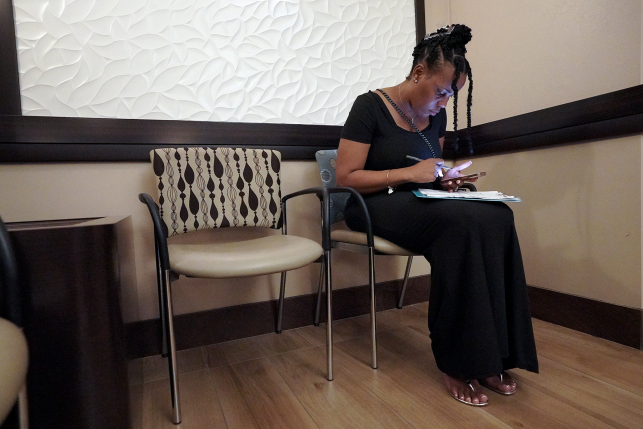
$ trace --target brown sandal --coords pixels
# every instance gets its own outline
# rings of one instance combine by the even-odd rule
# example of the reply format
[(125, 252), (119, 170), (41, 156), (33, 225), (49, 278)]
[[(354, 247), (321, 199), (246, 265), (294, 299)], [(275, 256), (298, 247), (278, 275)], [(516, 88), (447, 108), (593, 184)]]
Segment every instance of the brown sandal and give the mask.
[[(476, 403), (464, 400), (465, 399), (461, 399), (456, 395), (455, 395), (448, 389), (449, 393), (453, 398), (462, 403), (472, 406), (476, 406), (480, 407), (488, 405), (488, 401), (486, 402), (482, 402)], [(476, 392), (470, 380), (464, 380), (464, 383), (466, 383), (472, 391), (472, 392), (476, 393)]]
[[(515, 394), (517, 389), (517, 384), (516, 387), (512, 390), (508, 391), (504, 391), (490, 385), (483, 379), (478, 379), (479, 383), (483, 386), (490, 390), (499, 394), (506, 395), (511, 395)], [(504, 380), (505, 375), (507, 378), (515, 383), (515, 379), (514, 381), (507, 373), (503, 371), (502, 373), (498, 374), (499, 379), (500, 377), (500, 382), (503, 384)]]

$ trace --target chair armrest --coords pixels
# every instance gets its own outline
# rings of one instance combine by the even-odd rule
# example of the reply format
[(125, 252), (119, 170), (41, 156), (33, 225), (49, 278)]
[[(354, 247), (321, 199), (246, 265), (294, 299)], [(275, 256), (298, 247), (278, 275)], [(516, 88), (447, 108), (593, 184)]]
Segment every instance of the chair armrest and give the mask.
[(374, 248), (374, 241), (371, 222), (369, 213), (363, 198), (361, 194), (354, 189), (349, 187), (327, 187), (328, 192), (329, 194), (336, 193), (351, 193), (355, 197), (359, 204), (363, 212), (366, 225), (367, 243), (368, 247)]
[(155, 240), (157, 245), (157, 249), (159, 253), (159, 258), (162, 270), (169, 270), (170, 268), (168, 247), (167, 246), (167, 233), (160, 215), (158, 207), (150, 195), (146, 193), (139, 193), (139, 200), (147, 206), (153, 221)]
[(287, 226), (286, 203), (289, 199), (303, 195), (315, 194), (319, 198), (323, 205), (322, 216), (322, 248), (326, 251), (330, 250), (330, 231), (329, 212), (330, 214), (328, 190), (324, 187), (315, 187), (311, 188), (308, 188), (291, 193), (282, 197), (281, 201), (282, 215), (282, 234), (287, 234)]
[(287, 200), (298, 196), (310, 194), (316, 194), (322, 201), (324, 193), (324, 187), (314, 187), (312, 188), (308, 188), (291, 193), (286, 195), (281, 198), (283, 206)]
[(369, 213), (361, 194), (352, 188), (348, 187), (316, 187), (306, 189), (292, 193), (282, 197), (283, 234), (286, 234), (286, 201), (293, 197), (308, 194), (316, 194), (323, 204), (322, 217), (323, 215), (322, 230), (322, 248), (326, 251), (330, 250), (331, 245), (330, 234), (330, 194), (335, 193), (350, 193), (355, 196), (363, 212), (367, 227), (367, 243), (370, 248), (374, 248), (374, 242), (370, 217)]

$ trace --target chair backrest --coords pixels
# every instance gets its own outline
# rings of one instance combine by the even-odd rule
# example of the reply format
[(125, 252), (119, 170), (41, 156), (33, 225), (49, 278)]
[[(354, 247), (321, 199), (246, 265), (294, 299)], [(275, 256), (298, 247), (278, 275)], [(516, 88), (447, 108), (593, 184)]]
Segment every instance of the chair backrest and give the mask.
[[(320, 150), (315, 154), (323, 186), (328, 187), (336, 187), (336, 168), (337, 150)], [(344, 212), (347, 201), (351, 194), (347, 193), (334, 193), (330, 195), (330, 223), (332, 224), (340, 221), (344, 219)]]
[(151, 151), (150, 155), (154, 171), (158, 179), (159, 203), (160, 214), (170, 236), (197, 230), (226, 227), (251, 226), (255, 227), (282, 228), (280, 176), (281, 155), (278, 151), (265, 149), (186, 147), (184, 148), (164, 148)]

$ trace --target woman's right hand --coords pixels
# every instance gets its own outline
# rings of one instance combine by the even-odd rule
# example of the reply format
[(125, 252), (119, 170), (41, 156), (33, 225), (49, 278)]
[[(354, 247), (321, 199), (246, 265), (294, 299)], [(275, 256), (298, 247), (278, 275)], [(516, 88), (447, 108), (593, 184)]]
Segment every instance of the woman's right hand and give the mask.
[(410, 181), (416, 183), (427, 183), (435, 181), (439, 175), (444, 164), (444, 160), (437, 158), (430, 158), (417, 163), (410, 167), (411, 175), (412, 177)]

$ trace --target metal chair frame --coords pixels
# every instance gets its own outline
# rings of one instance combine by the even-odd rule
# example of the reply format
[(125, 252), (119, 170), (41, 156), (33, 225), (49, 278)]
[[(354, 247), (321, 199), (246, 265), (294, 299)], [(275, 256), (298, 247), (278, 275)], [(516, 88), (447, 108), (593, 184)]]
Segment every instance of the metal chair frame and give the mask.
[[(141, 193), (138, 198), (149, 210), (153, 223), (155, 243), (157, 281), (158, 291), (160, 320), (162, 329), (161, 353), (163, 357), (169, 357), (168, 361), (172, 406), (172, 420), (175, 425), (181, 423), (180, 399), (177, 363), (176, 356), (176, 342), (173, 317), (173, 308), (171, 290), (171, 282), (179, 278), (177, 274), (172, 271), (170, 265), (167, 238), (167, 228), (161, 218), (158, 206), (149, 194)], [(315, 194), (320, 200), (325, 208), (322, 212), (322, 246), (324, 253), (316, 262), (321, 262), (327, 271), (327, 278), (330, 279), (330, 232), (325, 229), (329, 225), (328, 214), (329, 207), (328, 198), (329, 190), (323, 187), (315, 187), (302, 190), (283, 196), (280, 203), (283, 217), (282, 234), (287, 235), (287, 201), (295, 197), (308, 194)], [(283, 309), (286, 278), (286, 272), (281, 272), (279, 307), (276, 332), (281, 333), (282, 329)], [(327, 336), (328, 380), (332, 380), (332, 339), (331, 324), (329, 323)], [(329, 305), (329, 320), (332, 319), (332, 308), (330, 304), (332, 297), (332, 288), (329, 282), (326, 286)]]

